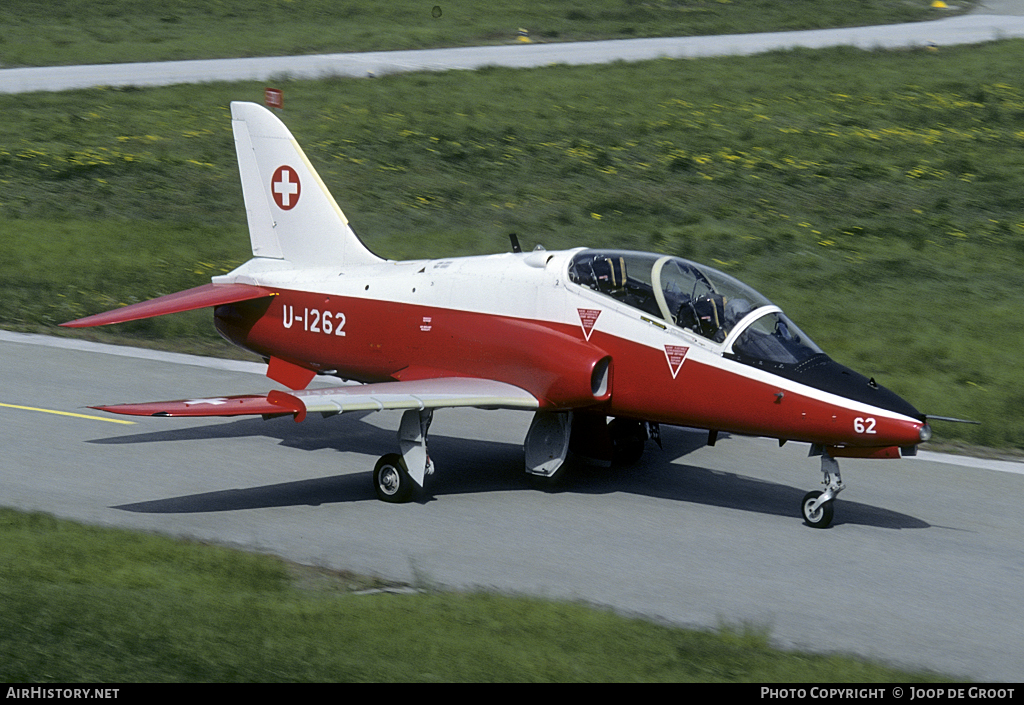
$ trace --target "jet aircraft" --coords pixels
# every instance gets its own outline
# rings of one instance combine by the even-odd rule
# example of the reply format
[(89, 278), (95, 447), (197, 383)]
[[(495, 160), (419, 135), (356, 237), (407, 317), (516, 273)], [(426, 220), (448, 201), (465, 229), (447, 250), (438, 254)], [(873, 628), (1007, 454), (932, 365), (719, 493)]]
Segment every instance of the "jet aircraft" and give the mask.
[[(162, 416), (292, 415), (297, 423), (314, 411), (326, 416), (358, 410), (402, 409), (397, 451), (380, 457), (372, 473), (376, 495), (385, 502), (408, 502), (435, 469), (426, 448), (433, 411), (451, 406), (531, 410), (534, 416), (524, 442), (526, 472), (542, 481), (557, 482), (575, 457), (606, 464), (637, 462), (648, 440), (660, 441), (660, 423), (706, 429), (711, 446), (722, 431), (811, 444), (811, 456), (820, 456), (824, 489), (809, 492), (800, 504), (803, 518), (813, 528), (831, 525), (836, 495), (844, 489), (837, 458), (896, 458), (913, 453), (931, 435), (927, 417), (891, 391), (829, 358), (782, 310), (752, 288), (720, 271), (675, 256), (601, 248), (522, 252), (514, 236), (512, 251), (494, 255), (395, 262), (377, 257), (363, 244), (288, 128), (272, 112), (254, 103), (231, 103), (232, 124), (253, 255), (245, 264), (205, 285), (62, 324), (71, 327), (98, 326), (213, 306), (215, 326), (223, 337), (268, 361), (267, 376), (287, 388), (263, 394), (93, 407), (120, 414)], [(327, 375), (356, 383), (309, 389), (316, 375)]]

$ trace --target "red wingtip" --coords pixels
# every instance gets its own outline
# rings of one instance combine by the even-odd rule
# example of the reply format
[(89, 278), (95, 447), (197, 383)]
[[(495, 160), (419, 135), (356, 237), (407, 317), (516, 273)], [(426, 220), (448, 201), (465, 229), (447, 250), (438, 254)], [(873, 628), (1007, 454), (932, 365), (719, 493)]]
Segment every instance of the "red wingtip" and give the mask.
[(296, 423), (302, 422), (306, 417), (307, 412), (305, 404), (300, 399), (295, 396), (279, 390), (271, 390), (267, 396), (267, 401), (275, 406), (279, 406), (295, 414), (294, 419)]

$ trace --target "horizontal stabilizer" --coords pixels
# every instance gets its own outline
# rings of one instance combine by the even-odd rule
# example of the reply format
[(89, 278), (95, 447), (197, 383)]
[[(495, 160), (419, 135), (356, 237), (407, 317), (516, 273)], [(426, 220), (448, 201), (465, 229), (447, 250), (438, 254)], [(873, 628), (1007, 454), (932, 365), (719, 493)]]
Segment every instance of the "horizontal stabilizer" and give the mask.
[(394, 409), (424, 409), (466, 407), (518, 409), (537, 409), (540, 403), (533, 395), (518, 387), (497, 381), (471, 378), (437, 378), (424, 380), (380, 383), (297, 391), (289, 393), (273, 391), (266, 395), (248, 395), (91, 407), (106, 412), (139, 416), (183, 416), (187, 417), (294, 414), (297, 420), (302, 420), (309, 411), (331, 414), (355, 411)]
[(91, 327), (125, 322), (220, 305), (273, 296), (272, 290), (246, 284), (219, 284), (211, 283), (109, 311), (60, 324), (63, 327)]

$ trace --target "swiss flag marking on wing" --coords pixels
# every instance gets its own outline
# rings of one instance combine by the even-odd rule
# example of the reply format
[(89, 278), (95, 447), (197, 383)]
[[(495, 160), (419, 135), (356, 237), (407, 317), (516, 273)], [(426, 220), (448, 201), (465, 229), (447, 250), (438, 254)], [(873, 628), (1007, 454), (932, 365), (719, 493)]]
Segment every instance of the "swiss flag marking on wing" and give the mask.
[(585, 339), (589, 341), (594, 327), (598, 318), (602, 311), (598, 309), (577, 309), (585, 337)]
[(301, 192), (301, 185), (298, 175), (293, 168), (286, 166), (280, 166), (275, 171), (271, 180), (271, 192), (276, 205), (283, 210), (290, 210), (297, 205)]
[(685, 346), (665, 345), (664, 347), (667, 360), (673, 379), (677, 377), (679, 371), (683, 363), (689, 348)]

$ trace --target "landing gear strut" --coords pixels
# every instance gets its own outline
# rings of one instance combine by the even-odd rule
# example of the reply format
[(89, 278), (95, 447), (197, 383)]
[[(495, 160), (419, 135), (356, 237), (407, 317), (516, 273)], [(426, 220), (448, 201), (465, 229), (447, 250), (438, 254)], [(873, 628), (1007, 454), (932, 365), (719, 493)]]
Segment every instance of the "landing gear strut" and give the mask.
[(829, 455), (827, 449), (813, 446), (811, 451), (812, 455), (820, 451), (821, 457), (822, 472), (824, 476), (822, 484), (826, 486), (825, 491), (813, 491), (806, 494), (803, 499), (801, 506), (804, 519), (813, 528), (827, 528), (832, 523), (834, 512), (833, 502), (835, 498), (844, 488), (837, 461)]

